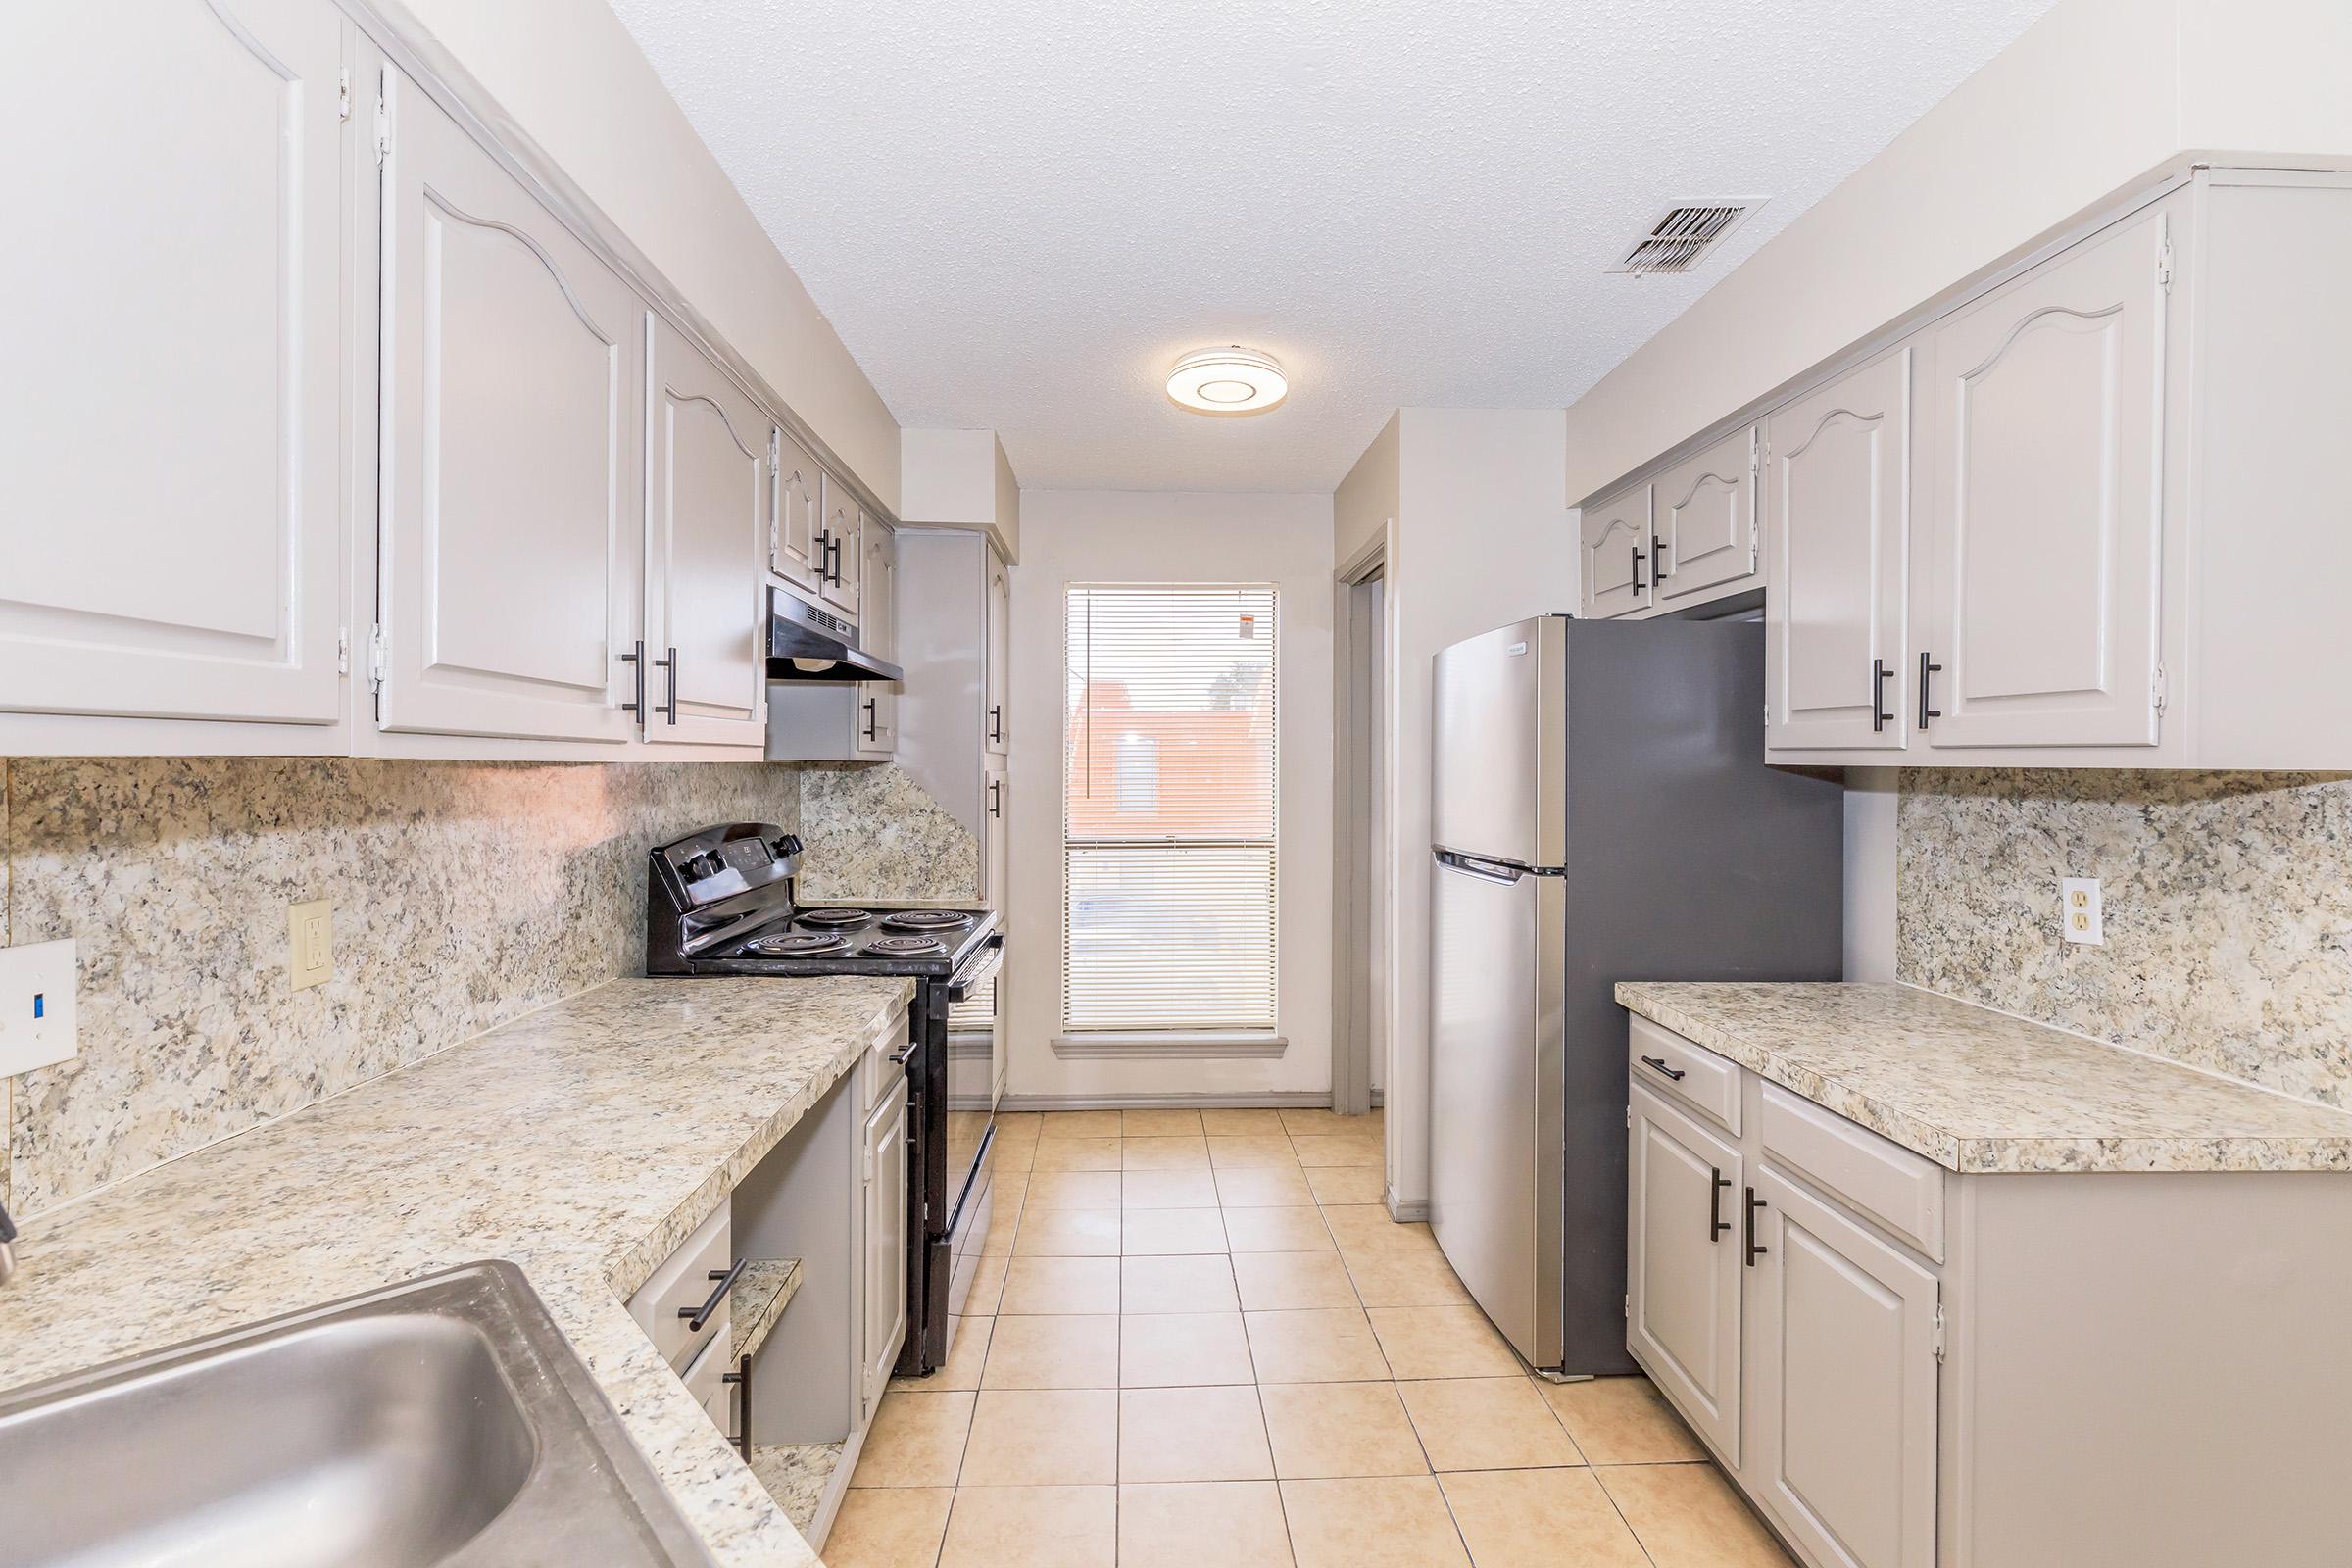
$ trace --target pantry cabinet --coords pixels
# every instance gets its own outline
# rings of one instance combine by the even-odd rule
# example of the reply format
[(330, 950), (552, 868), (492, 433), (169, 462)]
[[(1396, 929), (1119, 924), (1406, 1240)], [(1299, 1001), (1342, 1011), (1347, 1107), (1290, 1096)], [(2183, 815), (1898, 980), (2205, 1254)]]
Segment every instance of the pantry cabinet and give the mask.
[(1585, 509), (1581, 523), (1580, 580), (1582, 584), (1580, 613), (1586, 618), (1621, 618), (1648, 610), (1653, 603), (1650, 567), (1652, 545), (1652, 487), (1645, 483)]
[(1654, 512), (1648, 557), (1653, 583), (1652, 604), (1663, 612), (1714, 600), (1751, 585), (1758, 574), (1760, 543), (1756, 502), (1757, 431), (1749, 426), (1737, 431), (1666, 471), (1652, 487)]
[(2148, 747), (2159, 741), (2158, 667), (2170, 223), (2180, 205), (2169, 201), (2141, 213), (1937, 322), (1925, 333), (1926, 503), (1914, 585), (1918, 686), (1916, 718), (1928, 749), (1942, 751), (2021, 746)]
[(991, 541), (987, 547), (988, 585), (986, 611), (986, 751), (1001, 758), (1009, 752), (1010, 722), (1010, 655), (1012, 604), (1010, 569)]
[(773, 496), (769, 457), (778, 433), (750, 397), (668, 322), (650, 313), (644, 317), (647, 351), (646, 652), (650, 695), (644, 720), (647, 739), (668, 743), (764, 744), (766, 679), (761, 618), (764, 584), (761, 567), (769, 536)]
[[(320, 729), (341, 717), (340, 288), (343, 263), (338, 75), (344, 55), (341, 15), (320, 0), (242, 0), (147, 6), (91, 0), (20, 9), (0, 57), (0, 207), (11, 219), (9, 309), (0, 343), (7, 369), (0, 451), (7, 499), (0, 517), (0, 719), (13, 714), (259, 721), (281, 728), (251, 745), (299, 752), (322, 749)], [(48, 750), (77, 750), (75, 739), (54, 732)], [(186, 749), (179, 733), (155, 749)]]
[(1903, 347), (1775, 412), (1764, 429), (1765, 509), (1774, 519), (1767, 582), (1767, 747), (1790, 752), (1821, 749), (1900, 752), (1909, 736), (1905, 619), (1909, 531), (1911, 350)]
[(386, 72), (378, 591), (383, 616), (370, 661), (381, 682), (376, 713), (385, 730), (605, 743), (619, 755), (637, 733), (632, 704), (643, 681), (650, 703), (666, 703), (678, 691), (639, 657), (644, 585), (645, 313), (632, 290), (418, 86), (397, 72)]

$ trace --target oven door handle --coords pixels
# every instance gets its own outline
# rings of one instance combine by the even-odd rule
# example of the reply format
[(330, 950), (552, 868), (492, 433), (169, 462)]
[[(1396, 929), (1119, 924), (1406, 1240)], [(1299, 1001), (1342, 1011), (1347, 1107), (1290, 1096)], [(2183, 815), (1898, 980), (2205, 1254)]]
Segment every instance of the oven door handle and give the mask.
[(999, 933), (992, 935), (982, 949), (949, 982), (949, 999), (952, 1004), (963, 1002), (982, 983), (996, 974), (1003, 962), (1003, 935)]

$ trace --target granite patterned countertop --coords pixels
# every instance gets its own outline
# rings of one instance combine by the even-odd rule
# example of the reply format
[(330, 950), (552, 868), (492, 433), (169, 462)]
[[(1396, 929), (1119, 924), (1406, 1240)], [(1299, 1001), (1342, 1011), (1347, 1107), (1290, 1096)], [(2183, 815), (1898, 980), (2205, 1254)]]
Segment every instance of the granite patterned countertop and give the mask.
[(1897, 1144), (1961, 1173), (2049, 1172), (2352, 1171), (2352, 1113), (2302, 1101), (1910, 987), (1891, 984), (1624, 982), (1615, 987), (1620, 1004)]
[(725, 1568), (805, 1568), (818, 1559), (631, 1319), (624, 1300), (850, 1068), (913, 988), (903, 978), (617, 980), (22, 1224), (20, 1275), (0, 1293), (0, 1389), (152, 1349), (481, 1258), (512, 1259), (526, 1275), (708, 1548)]

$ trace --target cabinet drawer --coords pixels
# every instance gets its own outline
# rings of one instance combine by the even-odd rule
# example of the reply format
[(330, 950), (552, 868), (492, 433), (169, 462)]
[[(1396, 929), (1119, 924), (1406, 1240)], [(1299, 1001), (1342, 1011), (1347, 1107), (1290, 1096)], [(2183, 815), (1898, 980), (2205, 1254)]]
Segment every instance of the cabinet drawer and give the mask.
[(659, 1268), (630, 1299), (629, 1312), (674, 1369), (685, 1369), (708, 1343), (725, 1343), (729, 1335), (728, 1304), (724, 1302), (697, 1333), (680, 1309), (699, 1306), (716, 1286), (712, 1274), (723, 1276), (732, 1264), (730, 1207), (724, 1203)]
[(909, 1043), (909, 1021), (907, 1013), (902, 1009), (873, 1038), (858, 1064), (857, 1102), (860, 1113), (867, 1113), (889, 1097), (898, 1082), (906, 1076), (906, 1064), (892, 1059), (904, 1054)]
[(1775, 1162), (1800, 1175), (1941, 1262), (1944, 1255), (1944, 1182), (1941, 1168), (1855, 1124), (1771, 1084), (1763, 1085), (1760, 1105), (1760, 1136), (1765, 1152)]
[(1640, 1015), (1632, 1017), (1629, 1070), (1632, 1080), (1694, 1109), (1736, 1136), (1740, 1132), (1740, 1074), (1736, 1065)]

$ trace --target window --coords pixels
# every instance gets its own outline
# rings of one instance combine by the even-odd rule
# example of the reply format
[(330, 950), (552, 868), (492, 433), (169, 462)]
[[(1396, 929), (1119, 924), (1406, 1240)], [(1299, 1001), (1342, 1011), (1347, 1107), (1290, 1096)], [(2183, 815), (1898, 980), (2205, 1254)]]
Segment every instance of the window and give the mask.
[(1276, 594), (1270, 585), (1235, 586), (1073, 586), (1068, 596), (1064, 816), (1065, 876), (1063, 1023), (1067, 1032), (1271, 1032), (1276, 1026)]

